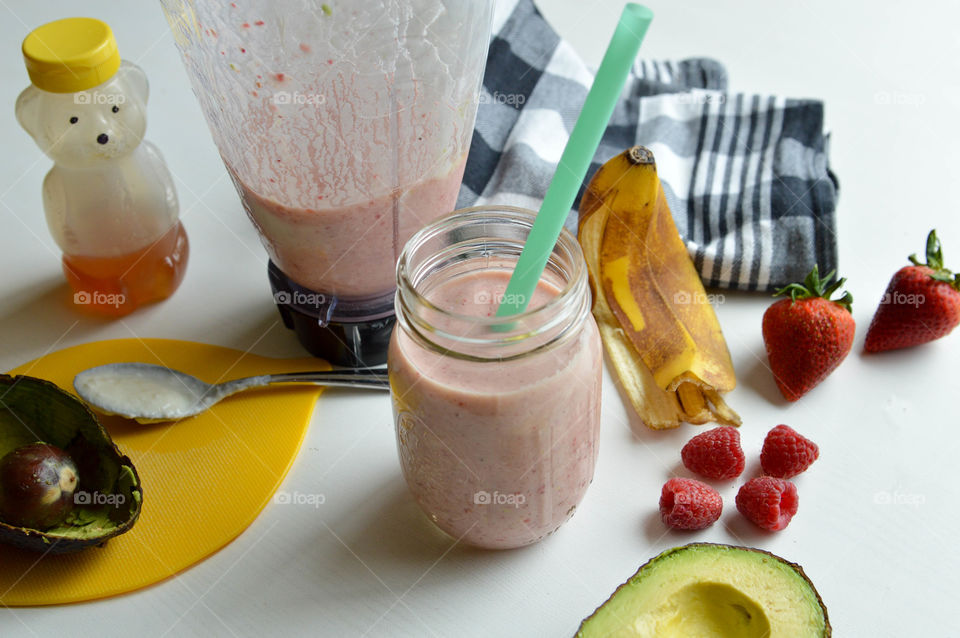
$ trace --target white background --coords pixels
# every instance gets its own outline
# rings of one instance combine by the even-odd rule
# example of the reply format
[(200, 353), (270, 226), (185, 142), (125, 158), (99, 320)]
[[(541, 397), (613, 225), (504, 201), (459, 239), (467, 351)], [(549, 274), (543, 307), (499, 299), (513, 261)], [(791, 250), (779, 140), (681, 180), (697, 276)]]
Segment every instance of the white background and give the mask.
[[(838, 636), (947, 635), (955, 631), (958, 582), (957, 394), (960, 336), (910, 351), (862, 356), (863, 335), (890, 275), (936, 226), (945, 242), (948, 262), (960, 269), (960, 194), (955, 185), (960, 162), (958, 5), (947, 1), (918, 3), (810, 0), (795, 3), (699, 1), (650, 3), (656, 14), (642, 53), (655, 59), (710, 55), (727, 64), (733, 89), (824, 99), (833, 139), (832, 164), (841, 182), (838, 224), (841, 271), (848, 278), (859, 330), (852, 355), (826, 382), (800, 402), (789, 406), (780, 398), (766, 365), (759, 325), (769, 297), (727, 294), (717, 308), (741, 383), (727, 400), (744, 418), (742, 434), (752, 473), (764, 432), (781, 421), (819, 442), (822, 458), (798, 480), (801, 509), (787, 530), (775, 535), (761, 533), (738, 515), (732, 503), (738, 482), (723, 490), (727, 509), (717, 526), (697, 534), (665, 532), (655, 512), (660, 486), (671, 474), (684, 474), (678, 450), (696, 430), (689, 426), (670, 432), (632, 431), (621, 398), (606, 378), (600, 458), (595, 480), (576, 516), (554, 536), (525, 550), (495, 553), (465, 550), (431, 528), (406, 492), (397, 462), (388, 397), (331, 390), (320, 399), (307, 440), (283, 490), (325, 495), (322, 507), (273, 505), (231, 546), (173, 580), (114, 600), (56, 608), (0, 610), (0, 634), (13, 635), (93, 635), (566, 636), (642, 563), (666, 548), (696, 540), (759, 546), (802, 564), (822, 594)], [(57, 348), (106, 338), (167, 337), (209, 342), (271, 356), (299, 356), (296, 340), (279, 322), (268, 294), (264, 254), (218, 159), (157, 2), (86, 2), (6, 0), (0, 3), (3, 56), (0, 102), (8, 110), (0, 125), (0, 368), (7, 369)], [(18, 44), (31, 27), (81, 11), (112, 23), (123, 55), (144, 67), (152, 84), (148, 135), (161, 149), (174, 173), (192, 249), (187, 277), (174, 298), (111, 324), (75, 314), (41, 210), (40, 184), (50, 164), (13, 119), (14, 98), (27, 83)], [(597, 64), (622, 4), (617, 0), (540, 0), (545, 15), (590, 63)]]

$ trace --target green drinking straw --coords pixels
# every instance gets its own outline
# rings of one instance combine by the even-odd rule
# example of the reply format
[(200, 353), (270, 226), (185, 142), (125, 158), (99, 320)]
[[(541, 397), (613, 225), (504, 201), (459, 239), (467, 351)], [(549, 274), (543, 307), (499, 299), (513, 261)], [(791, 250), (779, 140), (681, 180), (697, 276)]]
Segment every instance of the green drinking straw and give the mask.
[(625, 7), (559, 162), (557, 171), (551, 182), (504, 294), (504, 301), (498, 306), (497, 317), (505, 317), (523, 312), (531, 299), (562, 229), (568, 212), (571, 208), (610, 118), (653, 15), (650, 9), (635, 3), (628, 3)]

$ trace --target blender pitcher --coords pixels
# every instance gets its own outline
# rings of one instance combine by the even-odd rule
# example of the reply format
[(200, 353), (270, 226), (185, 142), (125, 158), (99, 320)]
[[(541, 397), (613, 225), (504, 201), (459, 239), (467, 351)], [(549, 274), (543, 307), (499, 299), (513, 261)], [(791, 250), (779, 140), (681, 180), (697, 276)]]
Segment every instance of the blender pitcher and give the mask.
[(406, 241), (419, 229), (454, 208), (469, 148), (491, 27), (493, 0), (274, 0), (236, 1), (160, 0), (216, 144), (248, 214), (269, 254), (268, 274), (276, 304), (284, 321), (310, 353), (340, 365), (367, 366), (384, 363), (392, 324), (396, 261)]

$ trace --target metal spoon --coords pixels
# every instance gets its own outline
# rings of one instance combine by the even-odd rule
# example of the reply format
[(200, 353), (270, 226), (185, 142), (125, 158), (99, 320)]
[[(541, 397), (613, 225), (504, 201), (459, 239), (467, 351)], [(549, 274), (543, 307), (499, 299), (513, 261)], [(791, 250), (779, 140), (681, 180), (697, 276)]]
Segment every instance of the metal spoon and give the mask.
[(283, 373), (242, 378), (215, 384), (209, 384), (189, 374), (158, 365), (131, 362), (108, 364), (84, 370), (75, 376), (74, 387), (81, 398), (106, 413), (115, 414), (144, 423), (149, 423), (179, 419), (199, 414), (229, 395), (248, 389), (280, 383), (302, 383), (386, 390), (390, 388), (386, 369), (342, 369), (326, 371)]

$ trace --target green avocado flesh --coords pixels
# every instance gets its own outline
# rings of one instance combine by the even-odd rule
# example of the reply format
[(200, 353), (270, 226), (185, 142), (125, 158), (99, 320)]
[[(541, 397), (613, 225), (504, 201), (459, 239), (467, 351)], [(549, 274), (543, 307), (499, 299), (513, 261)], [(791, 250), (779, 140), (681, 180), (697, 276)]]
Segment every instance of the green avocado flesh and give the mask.
[(13, 526), (0, 520), (0, 542), (42, 552), (69, 553), (104, 543), (108, 539), (128, 531), (135, 523), (141, 511), (142, 495), (139, 478), (130, 459), (122, 455), (95, 416), (80, 400), (49, 382), (31, 377), (0, 375), (0, 458), (19, 447), (36, 442), (44, 442), (60, 448), (69, 453), (78, 469), (79, 481), (72, 510), (62, 524), (42, 531)]
[(581, 625), (576, 638), (678, 638), (695, 636), (699, 638), (788, 638), (829, 637), (831, 632), (826, 610), (817, 592), (800, 567), (761, 550), (704, 543), (695, 543), (666, 551), (645, 564)]

